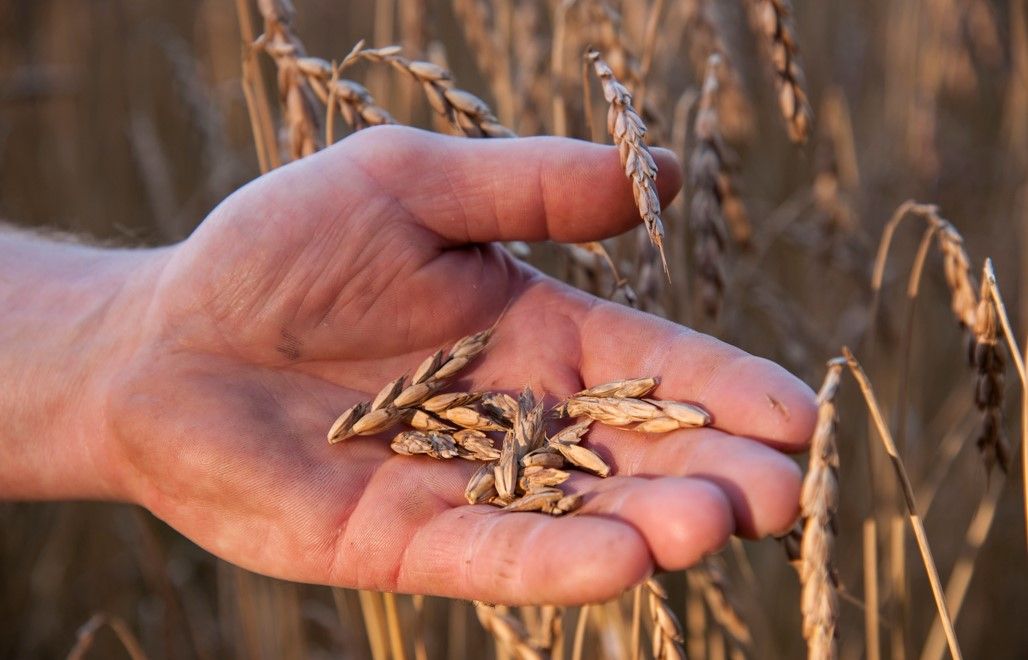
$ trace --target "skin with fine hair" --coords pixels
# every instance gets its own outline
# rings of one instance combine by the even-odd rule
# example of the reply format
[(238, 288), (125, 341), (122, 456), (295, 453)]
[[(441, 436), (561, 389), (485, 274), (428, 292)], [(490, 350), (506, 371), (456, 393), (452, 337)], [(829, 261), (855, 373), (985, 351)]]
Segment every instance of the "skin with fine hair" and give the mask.
[[(14, 232), (0, 232), (0, 371), (0, 497), (7, 499), (110, 499), (139, 503), (209, 551), (250, 570), (297, 581), (515, 603), (576, 603), (610, 598), (657, 569), (682, 569), (721, 547), (732, 533), (754, 537), (788, 530), (798, 513), (799, 472), (784, 452), (804, 449), (816, 414), (810, 389), (776, 365), (689, 329), (582, 293), (517, 262), (493, 240), (582, 242), (618, 235), (640, 222), (615, 148), (553, 137), (481, 141), (444, 137), (406, 128), (382, 127), (363, 131), (322, 152), (265, 175), (228, 197), (185, 242), (159, 249), (115, 250), (52, 242)], [(456, 339), (497, 322), (490, 348), (462, 374), (461, 389), (518, 391), (527, 384), (539, 395), (562, 397), (600, 383), (641, 376), (660, 377), (655, 397), (698, 403), (711, 413), (713, 426), (653, 436), (597, 426), (588, 444), (614, 468), (607, 480), (578, 473), (564, 486), (586, 496), (580, 513), (562, 518), (466, 505), (463, 492), (475, 464), (395, 455), (384, 436), (354, 438), (330, 447), (324, 435), (337, 414)], [(680, 168), (671, 153), (656, 149), (659, 193), (665, 205), (681, 185)]]

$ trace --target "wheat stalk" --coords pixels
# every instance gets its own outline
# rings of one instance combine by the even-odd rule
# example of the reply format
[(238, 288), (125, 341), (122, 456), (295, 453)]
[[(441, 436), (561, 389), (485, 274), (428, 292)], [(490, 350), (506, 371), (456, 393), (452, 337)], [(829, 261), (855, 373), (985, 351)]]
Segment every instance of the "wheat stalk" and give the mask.
[(644, 141), (646, 126), (633, 107), (631, 92), (616, 79), (610, 67), (601, 57), (598, 51), (590, 49), (586, 55), (602, 85), (604, 96), (609, 105), (607, 126), (609, 132), (618, 148), (622, 165), (626, 175), (632, 183), (635, 201), (653, 246), (659, 253), (662, 265), (670, 282), (670, 274), (663, 246), (664, 229), (660, 216), (661, 207), (656, 187), (657, 166)]
[(83, 660), (94, 642), (97, 634), (104, 626), (109, 626), (115, 634), (121, 646), (132, 660), (146, 660), (147, 656), (138, 639), (126, 622), (121, 617), (105, 613), (96, 613), (77, 630), (75, 644), (67, 656), (68, 660)]
[(808, 644), (808, 657), (817, 660), (837, 658), (838, 617), (838, 596), (833, 578), (832, 553), (835, 537), (835, 514), (838, 501), (838, 484), (837, 475), (839, 460), (836, 444), (837, 417), (835, 399), (846, 362), (841, 357), (828, 362), (828, 371), (817, 398), (818, 406), (817, 422), (811, 442), (809, 465), (801, 493), (801, 513), (803, 521), (803, 532), (800, 550), (800, 578), (802, 585), (801, 608), (803, 616), (803, 634)]
[(753, 24), (763, 37), (765, 49), (775, 77), (780, 112), (785, 120), (790, 138), (796, 142), (804, 142), (807, 138), (812, 122), (812, 112), (804, 87), (804, 76), (798, 62), (798, 48), (791, 20), (791, 6), (789, 0), (751, 0)]

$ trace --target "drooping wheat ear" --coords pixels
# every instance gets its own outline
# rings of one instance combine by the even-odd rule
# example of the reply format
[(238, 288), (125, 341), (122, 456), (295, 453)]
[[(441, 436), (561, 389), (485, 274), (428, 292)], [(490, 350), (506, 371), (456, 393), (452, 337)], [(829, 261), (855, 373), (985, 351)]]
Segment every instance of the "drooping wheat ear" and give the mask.
[(598, 51), (590, 49), (586, 55), (602, 85), (605, 98), (609, 104), (608, 119), (608, 130), (618, 148), (622, 165), (626, 175), (632, 182), (635, 201), (650, 238), (651, 243), (659, 253), (664, 271), (670, 282), (670, 274), (663, 246), (664, 229), (660, 216), (661, 208), (656, 186), (657, 166), (644, 141), (646, 126), (632, 105), (632, 96), (626, 87), (617, 80), (611, 68), (601, 57)]
[(743, 653), (752, 646), (752, 637), (749, 627), (734, 603), (730, 591), (730, 585), (723, 558), (713, 554), (699, 565), (690, 570), (695, 571), (702, 589), (702, 595), (715, 621), (727, 634), (733, 647)]
[(692, 192), (689, 221), (693, 236), (694, 268), (699, 289), (699, 299), (706, 316), (716, 318), (722, 305), (725, 282), (723, 263), (727, 240), (725, 225), (726, 201), (728, 208), (742, 208), (734, 194), (724, 160), (725, 146), (720, 130), (717, 103), (721, 57), (716, 54), (710, 56), (694, 127), (696, 142), (689, 163), (689, 175)]
[(1010, 448), (1002, 426), (1002, 411), (1004, 380), (1004, 349), (998, 338), (998, 323), (996, 306), (988, 290), (988, 277), (983, 273), (982, 288), (976, 314), (971, 358), (978, 375), (975, 392), (975, 403), (982, 415), (982, 424), (976, 443), (988, 474), (996, 464), (1005, 474), (1008, 470)]
[(648, 607), (652, 623), (652, 654), (655, 660), (673, 660), (686, 658), (683, 646), (684, 639), (681, 624), (668, 603), (668, 594), (661, 584), (653, 578), (649, 578), (644, 582), (648, 603)]
[(804, 142), (807, 138), (812, 122), (812, 111), (805, 90), (804, 75), (798, 61), (798, 48), (791, 18), (792, 9), (789, 0), (751, 0), (753, 24), (764, 38), (764, 44), (774, 73), (780, 111), (785, 120), (790, 138), (796, 142)]
[(514, 133), (499, 122), (487, 104), (475, 95), (456, 87), (451, 74), (447, 69), (429, 62), (410, 60), (400, 54), (401, 48), (396, 46), (374, 49), (363, 49), (356, 56), (372, 62), (388, 64), (412, 78), (421, 85), (432, 108), (462, 134), (471, 137), (514, 137)]
[(803, 520), (803, 534), (800, 550), (800, 579), (802, 584), (801, 607), (803, 619), (803, 633), (808, 645), (808, 657), (812, 659), (836, 658), (837, 654), (838, 594), (833, 580), (832, 553), (835, 537), (835, 515), (838, 499), (837, 473), (839, 462), (836, 444), (837, 415), (835, 401), (845, 360), (837, 357), (829, 362), (826, 376), (818, 395), (818, 417), (811, 443), (809, 465), (801, 493), (801, 512)]
[(937, 247), (942, 256), (946, 283), (951, 293), (951, 309), (958, 323), (968, 332), (973, 332), (978, 303), (976, 285), (970, 271), (970, 260), (965, 250), (962, 237), (950, 222), (941, 217), (937, 206), (908, 200), (898, 207), (884, 227), (873, 267), (872, 286), (876, 299), (872, 301), (871, 316), (873, 321), (878, 306), (877, 297), (883, 286), (886, 263), (897, 228), (908, 217), (920, 218), (935, 232)]
[(955, 316), (962, 326), (971, 333), (976, 326), (976, 314), (978, 307), (975, 285), (970, 270), (970, 262), (964, 247), (963, 239), (952, 224), (938, 216), (936, 207), (932, 206), (929, 221), (938, 226), (937, 245), (943, 257), (944, 271), (946, 281), (951, 293), (951, 308)]
[(475, 608), (478, 619), (485, 630), (492, 634), (500, 648), (512, 657), (518, 660), (543, 660), (548, 657), (547, 653), (532, 644), (530, 637), (523, 623), (508, 613), (499, 611), (495, 606), (476, 601)]
[(296, 63), (299, 70), (312, 90), (326, 107), (330, 117), (337, 110), (351, 130), (359, 130), (372, 126), (395, 123), (394, 118), (383, 108), (378, 106), (368, 90), (360, 84), (351, 80), (339, 78), (339, 70), (351, 62), (353, 56), (352, 52), (340, 66), (335, 68), (328, 62), (320, 58), (310, 57), (298, 58)]

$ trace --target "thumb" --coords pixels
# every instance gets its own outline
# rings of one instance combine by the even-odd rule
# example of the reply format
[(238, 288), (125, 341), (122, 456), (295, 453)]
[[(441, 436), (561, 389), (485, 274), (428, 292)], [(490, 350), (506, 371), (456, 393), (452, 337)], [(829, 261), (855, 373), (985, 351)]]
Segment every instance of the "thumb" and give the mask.
[[(385, 126), (364, 130), (343, 141), (347, 148), (334, 150), (337, 156), (355, 160), (383, 191), (398, 200), (419, 223), (445, 239), (457, 243), (513, 240), (579, 242), (603, 239), (623, 232), (642, 222), (634, 202), (631, 182), (626, 178), (615, 147), (565, 138), (543, 137), (486, 140), (451, 137), (403, 127)], [(652, 149), (658, 168), (657, 189), (663, 205), (669, 203), (681, 187), (681, 167), (671, 151)]]

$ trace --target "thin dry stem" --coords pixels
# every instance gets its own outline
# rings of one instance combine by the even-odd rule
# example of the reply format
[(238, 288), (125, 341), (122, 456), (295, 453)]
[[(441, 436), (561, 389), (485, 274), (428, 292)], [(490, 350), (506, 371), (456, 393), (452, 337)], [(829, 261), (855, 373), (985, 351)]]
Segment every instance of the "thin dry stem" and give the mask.
[(267, 92), (255, 58), (253, 23), (250, 0), (236, 0), (237, 17), (243, 42), (242, 53), (242, 85), (261, 173), (265, 173), (281, 165), (276, 144), (275, 131), (271, 117)]
[(911, 484), (901, 458), (898, 453), (875, 396), (870, 382), (859, 363), (847, 347), (843, 349), (849, 368), (859, 385), (881, 441), (891, 461), (902, 490), (909, 517), (936, 604), (945, 632), (950, 653), (954, 660), (960, 660), (962, 656), (947, 606), (945, 602), (937, 569), (927, 539), (922, 520), (918, 513)]
[(641, 634), (642, 600), (643, 585), (639, 584), (632, 591), (631, 638), (630, 636), (631, 654), (632, 660), (638, 660), (641, 652)]
[(868, 660), (878, 660), (880, 656), (880, 627), (879, 614), (877, 538), (875, 521), (871, 518), (866, 518), (863, 523), (862, 533), (863, 545), (863, 570), (865, 606), (864, 615), (865, 650)]
[(75, 645), (68, 654), (68, 660), (82, 660), (92, 645), (98, 632), (105, 626), (109, 626), (117, 637), (122, 647), (132, 660), (146, 660), (147, 656), (137, 638), (123, 619), (117, 616), (105, 613), (97, 613), (79, 628)]
[(395, 593), (386, 592), (382, 594), (386, 618), (391, 655), (393, 660), (406, 660), (406, 654), (402, 628), (400, 623)]
[(588, 603), (579, 608), (579, 613), (577, 619), (572, 651), (571, 660), (581, 660), (583, 655), (585, 632), (587, 627), (591, 607)]
[(367, 632), (369, 644), (373, 660), (387, 660), (389, 651), (388, 641), (389, 637), (388, 630), (379, 594), (372, 591), (362, 590), (358, 592), (363, 621)]

